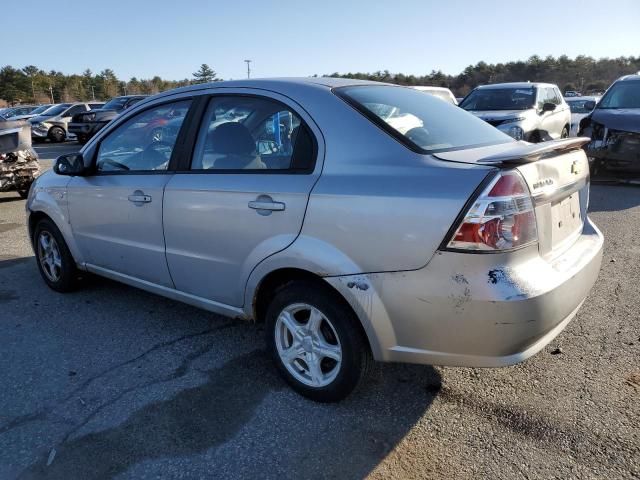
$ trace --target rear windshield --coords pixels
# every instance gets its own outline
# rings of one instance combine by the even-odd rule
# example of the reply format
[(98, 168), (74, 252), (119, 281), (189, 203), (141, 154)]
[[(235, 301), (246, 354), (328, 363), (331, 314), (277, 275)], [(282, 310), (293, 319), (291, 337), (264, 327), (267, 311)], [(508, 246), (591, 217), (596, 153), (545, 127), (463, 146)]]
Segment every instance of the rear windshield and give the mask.
[(371, 120), (383, 128), (411, 148), (422, 153), (427, 153), (511, 142), (513, 139), (485, 122), (457, 107), (425, 93), (411, 88), (378, 85), (343, 87), (334, 90), (337, 95), (344, 99)]

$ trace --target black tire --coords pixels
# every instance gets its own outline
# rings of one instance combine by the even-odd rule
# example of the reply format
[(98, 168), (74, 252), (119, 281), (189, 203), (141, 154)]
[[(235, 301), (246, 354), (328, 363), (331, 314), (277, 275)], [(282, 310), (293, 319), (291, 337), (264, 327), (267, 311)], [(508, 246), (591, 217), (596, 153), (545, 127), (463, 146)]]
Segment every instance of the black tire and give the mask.
[(63, 142), (65, 140), (66, 136), (65, 130), (59, 127), (55, 126), (49, 130), (48, 135), (49, 138), (52, 142), (59, 143)]
[(540, 143), (541, 141), (541, 137), (539, 132), (538, 131), (534, 131), (530, 136), (528, 141), (531, 143)]
[(570, 137), (569, 136), (569, 131), (567, 127), (565, 126), (562, 131), (561, 134), (560, 138), (562, 139)]
[[(49, 218), (38, 221), (34, 229), (32, 241), (34, 248), (38, 268), (43, 279), (48, 286), (55, 291), (64, 293), (72, 291), (78, 287), (79, 281), (79, 274), (74, 260), (61, 233), (55, 224)], [(40, 237), (43, 232), (48, 234), (55, 239), (58, 248), (59, 256), (61, 261), (60, 274), (58, 280), (53, 280), (47, 276), (41, 261), (42, 254), (38, 244)]]
[[(367, 341), (358, 319), (343, 298), (329, 288), (319, 282), (305, 281), (296, 281), (288, 284), (277, 291), (268, 307), (266, 315), (266, 336), (267, 346), (278, 370), (285, 380), (295, 391), (312, 400), (320, 402), (336, 402), (342, 400), (355, 390), (360, 383), (369, 375), (373, 365), (373, 358)], [(277, 319), (284, 309), (298, 303), (307, 304), (319, 310), (330, 323), (337, 337), (341, 351), (341, 361), (336, 375), (328, 385), (317, 387), (308, 385), (297, 379), (288, 371), (278, 352), (277, 341)]]
[(32, 137), (32, 143), (34, 143), (38, 144), (43, 143), (45, 139), (38, 137)]
[(26, 199), (28, 196), (29, 191), (27, 188), (26, 190), (22, 189), (20, 190), (17, 191), (17, 192), (21, 198)]
[(86, 144), (88, 142), (89, 138), (88, 136), (78, 134), (77, 137), (77, 142), (82, 145)]

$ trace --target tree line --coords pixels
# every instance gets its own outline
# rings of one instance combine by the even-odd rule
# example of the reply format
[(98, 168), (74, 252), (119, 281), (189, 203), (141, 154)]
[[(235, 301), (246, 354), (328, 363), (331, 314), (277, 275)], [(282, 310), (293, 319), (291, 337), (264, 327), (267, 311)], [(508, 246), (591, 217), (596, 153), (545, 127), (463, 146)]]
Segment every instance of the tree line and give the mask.
[(617, 78), (623, 75), (640, 72), (640, 57), (596, 58), (582, 55), (572, 59), (565, 55), (557, 57), (549, 56), (542, 58), (535, 55), (524, 61), (515, 61), (506, 63), (488, 64), (482, 61), (467, 67), (458, 75), (448, 75), (439, 70), (432, 70), (429, 74), (421, 76), (391, 73), (387, 70), (370, 73), (353, 73), (341, 74), (337, 72), (329, 76), (387, 82), (402, 85), (417, 85), (440, 86), (450, 88), (456, 96), (463, 96), (478, 85), (518, 81), (545, 82), (557, 84), (563, 92), (567, 90), (576, 90), (584, 93), (604, 90)]
[(39, 104), (95, 100), (102, 101), (121, 95), (144, 94), (153, 94), (166, 90), (196, 83), (204, 83), (219, 80), (215, 71), (206, 64), (202, 64), (199, 70), (193, 73), (193, 78), (180, 80), (166, 80), (156, 76), (150, 79), (140, 79), (133, 77), (126, 81), (118, 78), (113, 70), (107, 69), (95, 74), (89, 68), (80, 74), (65, 75), (61, 72), (53, 70), (47, 72), (33, 65), (29, 65), (22, 68), (7, 66), (0, 68), (0, 106), (19, 104)]
[[(572, 59), (565, 55), (557, 57), (549, 56), (544, 58), (534, 55), (525, 61), (491, 64), (482, 61), (467, 67), (458, 75), (448, 75), (437, 69), (426, 75), (408, 75), (400, 73), (391, 73), (387, 70), (368, 73), (334, 73), (329, 76), (381, 81), (404, 85), (427, 85), (448, 87), (458, 96), (464, 96), (477, 85), (513, 81), (543, 81), (557, 84), (563, 91), (576, 90), (586, 93), (590, 91), (606, 89), (611, 82), (621, 75), (640, 72), (640, 57), (596, 58), (582, 55)], [(133, 77), (128, 80), (119, 79), (113, 70), (107, 69), (95, 74), (87, 68), (83, 73), (69, 75), (53, 70), (47, 72), (33, 65), (17, 68), (9, 66), (0, 67), (0, 105), (9, 104), (47, 103), (98, 100), (107, 100), (115, 96), (129, 94), (154, 94), (162, 91), (195, 83), (202, 83), (220, 80), (215, 71), (203, 63), (190, 79), (168, 80), (155, 76), (150, 79), (140, 79)]]

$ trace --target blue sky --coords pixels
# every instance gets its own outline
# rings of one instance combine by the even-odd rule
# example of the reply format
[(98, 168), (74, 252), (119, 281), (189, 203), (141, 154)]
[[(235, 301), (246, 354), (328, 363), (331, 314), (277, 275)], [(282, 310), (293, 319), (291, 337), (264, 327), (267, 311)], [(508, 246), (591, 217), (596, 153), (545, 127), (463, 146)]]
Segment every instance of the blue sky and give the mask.
[(156, 74), (168, 79), (189, 78), (201, 63), (207, 63), (223, 78), (242, 78), (247, 74), (244, 59), (252, 59), (253, 77), (303, 76), (336, 72), (388, 70), (395, 72), (423, 74), (437, 68), (452, 75), (481, 60), (491, 63), (525, 59), (532, 55), (590, 55), (596, 57), (628, 55), (640, 56), (640, 0), (573, 0), (553, 1), (397, 0), (393, 1), (327, 0), (310, 2), (302, 0), (238, 0), (234, 1), (174, 0), (125, 1), (67, 0), (46, 1), (30, 0), (2, 2), (3, 48), (0, 64), (21, 67), (31, 64), (72, 74), (90, 68), (95, 72), (111, 67), (120, 78), (148, 78)]

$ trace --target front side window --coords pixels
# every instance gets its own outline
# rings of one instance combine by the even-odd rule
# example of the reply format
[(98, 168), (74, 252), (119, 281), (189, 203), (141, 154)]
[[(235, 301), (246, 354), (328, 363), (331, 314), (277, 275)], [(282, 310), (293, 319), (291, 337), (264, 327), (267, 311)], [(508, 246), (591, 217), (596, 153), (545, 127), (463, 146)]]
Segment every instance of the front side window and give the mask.
[(506, 87), (504, 88), (478, 88), (472, 91), (463, 101), (460, 105), (461, 108), (471, 111), (513, 110), (526, 110), (534, 107), (536, 93), (535, 88), (531, 87), (518, 88), (512, 87)]
[(487, 123), (451, 104), (412, 88), (378, 85), (336, 88), (334, 92), (368, 117), (411, 148), (422, 153), (427, 153), (478, 146), (511, 142), (513, 139)]
[(598, 109), (608, 109), (631, 108), (640, 108), (640, 80), (628, 80), (614, 83), (612, 87), (607, 91), (605, 95), (600, 101), (597, 106)]
[(281, 103), (266, 98), (249, 96), (220, 96), (211, 99), (202, 124), (191, 167), (192, 170), (235, 170), (239, 171), (264, 170), (304, 170), (310, 167), (313, 154), (307, 147), (303, 149), (303, 145), (310, 145), (311, 134), (298, 115)]
[(148, 109), (132, 117), (112, 131), (101, 141), (96, 159), (96, 167), (98, 172), (157, 171), (167, 170), (169, 162), (178, 134), (190, 105), (190, 99), (161, 105)]
[(75, 105), (68, 110), (64, 113), (64, 117), (72, 117), (72, 116), (82, 112), (86, 111), (86, 109), (84, 105)]

